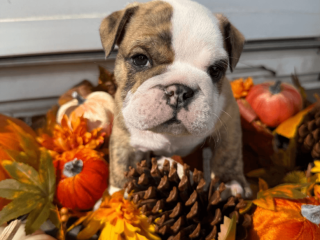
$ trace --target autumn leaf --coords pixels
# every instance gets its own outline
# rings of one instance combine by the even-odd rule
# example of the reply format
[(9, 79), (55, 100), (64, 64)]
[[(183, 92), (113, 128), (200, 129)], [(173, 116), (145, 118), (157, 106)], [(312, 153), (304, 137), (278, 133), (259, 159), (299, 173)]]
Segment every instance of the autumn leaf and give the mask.
[(236, 238), (236, 225), (237, 223), (236, 216), (237, 215), (233, 214), (232, 219), (228, 218), (229, 217), (224, 216), (224, 223), (220, 225), (220, 231), (218, 234), (218, 240), (235, 240)]
[(25, 131), (19, 126), (13, 122), (9, 120), (8, 121), (8, 128), (11, 132), (15, 134), (18, 141), (22, 150), (23, 151), (11, 150), (7, 149), (6, 152), (11, 159), (7, 159), (27, 164), (36, 169), (38, 169), (38, 161), (40, 154), (39, 148), (39, 144), (37, 142), (35, 137)]
[(0, 213), (0, 225), (11, 220), (23, 215), (28, 214), (25, 230), (28, 235), (39, 229), (43, 222), (44, 222), (50, 217), (51, 209), (54, 209), (53, 201), (55, 190), (55, 180), (54, 167), (50, 155), (44, 150), (41, 151), (39, 166), (39, 172), (27, 164), (7, 160), (2, 161), (2, 165), (12, 178), (13, 179), (7, 179), (0, 182), (0, 197), (12, 200), (9, 204), (4, 207)]
[(258, 199), (253, 200), (253, 203), (258, 206), (265, 209), (271, 210), (275, 210), (274, 198), (296, 199), (302, 199), (306, 197), (308, 197), (303, 192), (302, 194), (301, 189), (309, 186), (311, 184), (308, 183), (304, 184), (283, 184), (267, 190), (259, 192), (257, 198)]
[(288, 119), (283, 122), (275, 129), (275, 133), (276, 133), (287, 138), (291, 139), (295, 137), (298, 129), (298, 127), (302, 121), (304, 117), (315, 105), (316, 104), (313, 104), (301, 111), (292, 117)]

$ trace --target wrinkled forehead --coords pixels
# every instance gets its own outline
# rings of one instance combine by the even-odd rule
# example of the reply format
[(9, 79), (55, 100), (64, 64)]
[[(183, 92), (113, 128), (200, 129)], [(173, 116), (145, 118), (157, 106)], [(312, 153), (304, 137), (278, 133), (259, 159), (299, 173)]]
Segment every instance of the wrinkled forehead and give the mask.
[(173, 52), (175, 61), (191, 62), (194, 64), (203, 65), (207, 65), (228, 56), (223, 46), (223, 38), (219, 27), (219, 23), (216, 17), (207, 9), (203, 6), (195, 2), (187, 0), (158, 0), (150, 2), (140, 4), (138, 9), (130, 21), (126, 36), (126, 44), (128, 49), (136, 45), (140, 45), (149, 48), (158, 48), (162, 49), (164, 45)]

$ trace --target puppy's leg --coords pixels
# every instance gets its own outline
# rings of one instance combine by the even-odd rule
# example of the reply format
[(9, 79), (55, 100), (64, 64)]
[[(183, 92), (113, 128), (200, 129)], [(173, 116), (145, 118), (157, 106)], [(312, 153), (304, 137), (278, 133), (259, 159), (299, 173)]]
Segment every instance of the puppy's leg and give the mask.
[[(211, 178), (214, 176), (218, 176), (224, 183), (230, 182), (230, 187), (234, 190), (238, 189), (242, 187), (244, 191), (244, 197), (250, 197), (252, 193), (248, 183), (247, 182), (243, 172), (242, 149), (242, 132), (239, 113), (238, 107), (233, 97), (231, 96), (224, 112), (229, 114), (222, 114), (219, 119), (220, 119), (216, 127), (215, 132), (219, 137), (219, 141), (215, 141), (212, 147), (213, 151), (212, 157), (210, 163), (211, 174)], [(236, 180), (231, 183), (232, 180)]]
[(145, 156), (141, 152), (137, 152), (130, 146), (128, 133), (114, 126), (110, 141), (109, 150), (110, 148), (110, 165), (109, 188), (109, 193), (111, 194), (116, 191), (122, 189), (127, 181), (124, 175), (127, 170), (128, 172), (129, 166), (136, 167), (136, 163), (142, 160)]
[(215, 176), (220, 178), (223, 182), (227, 183), (227, 187), (231, 189), (228, 190), (234, 195), (238, 193), (242, 194), (246, 198), (250, 197), (252, 193), (248, 183), (247, 182), (243, 172), (242, 152), (241, 145), (235, 146), (229, 146), (224, 143), (222, 143), (215, 147), (213, 156), (211, 162), (211, 177)]

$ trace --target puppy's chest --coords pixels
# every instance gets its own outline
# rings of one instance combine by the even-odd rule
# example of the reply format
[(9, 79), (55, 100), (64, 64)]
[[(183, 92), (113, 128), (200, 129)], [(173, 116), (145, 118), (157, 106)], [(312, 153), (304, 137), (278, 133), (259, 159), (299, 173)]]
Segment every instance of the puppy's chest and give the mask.
[(205, 140), (205, 138), (201, 138), (193, 136), (187, 136), (177, 137), (170, 135), (160, 134), (149, 131), (142, 131), (134, 129), (130, 131), (131, 136), (130, 137), (130, 144), (134, 149), (139, 151), (146, 152), (152, 151), (156, 155), (169, 157), (173, 155), (177, 155), (182, 156), (188, 155), (193, 149)]

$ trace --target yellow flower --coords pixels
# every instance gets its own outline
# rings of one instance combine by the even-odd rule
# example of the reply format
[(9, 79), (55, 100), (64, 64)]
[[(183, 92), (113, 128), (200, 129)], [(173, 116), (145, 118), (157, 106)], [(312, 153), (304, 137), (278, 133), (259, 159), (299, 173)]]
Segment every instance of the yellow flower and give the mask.
[(101, 229), (99, 240), (149, 240), (161, 240), (155, 233), (155, 229), (153, 225), (149, 223), (147, 217), (143, 215), (134, 203), (123, 198), (123, 191), (119, 191), (110, 196), (109, 195), (104, 198), (102, 203), (99, 208), (99, 209), (78, 220), (71, 228), (81, 223), (86, 227), (78, 234), (77, 239), (82, 240), (90, 238)]
[(320, 182), (320, 161), (318, 160), (316, 160), (314, 161), (315, 167), (314, 166), (311, 170), (312, 173), (317, 173), (318, 179), (317, 177), (317, 182)]
[(314, 166), (311, 170), (311, 172), (316, 173), (320, 173), (320, 160), (316, 160), (314, 161), (315, 167)]

